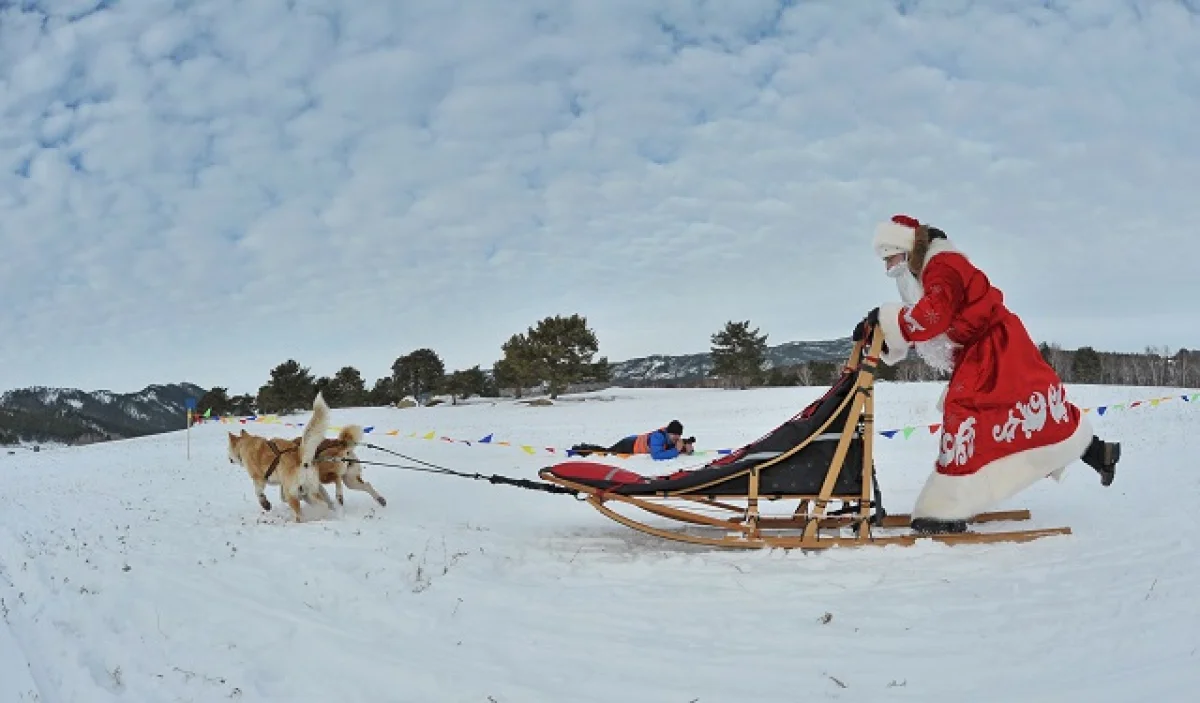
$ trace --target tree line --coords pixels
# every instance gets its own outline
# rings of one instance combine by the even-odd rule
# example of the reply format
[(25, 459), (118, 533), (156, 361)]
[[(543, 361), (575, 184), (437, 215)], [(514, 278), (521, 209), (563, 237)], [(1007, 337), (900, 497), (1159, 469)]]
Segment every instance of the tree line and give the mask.
[[(1172, 354), (1167, 347), (1147, 347), (1143, 353), (1100, 352), (1089, 346), (1067, 351), (1057, 344), (1043, 343), (1038, 346), (1043, 357), (1066, 383), (1193, 388), (1200, 387), (1200, 351), (1179, 350)], [(686, 383), (665, 383), (660, 385), (733, 386), (744, 388), (754, 386), (825, 386), (835, 382), (844, 364), (827, 361), (810, 361), (788, 366), (766, 368), (767, 336), (744, 321), (727, 323), (723, 329), (712, 336), (711, 356), (714, 364), (709, 380)], [(876, 373), (878, 380), (904, 382), (947, 380), (948, 375), (926, 364), (917, 354), (912, 354), (894, 366), (880, 365)]]
[(271, 369), (268, 380), (253, 394), (229, 395), (226, 387), (213, 387), (198, 400), (198, 412), (221, 415), (284, 414), (309, 408), (316, 393), (321, 392), (331, 408), (396, 405), (409, 398), (421, 403), (434, 395), (450, 395), (452, 403), (471, 396), (499, 397), (502, 389), (511, 390), (519, 397), (529, 388), (545, 388), (554, 399), (572, 384), (591, 382), (602, 383), (611, 380), (611, 369), (606, 357), (595, 358), (599, 348), (598, 338), (583, 316), (575, 315), (546, 317), (523, 332), (512, 335), (501, 347), (501, 357), (486, 371), (478, 365), (448, 372), (440, 355), (430, 348), (418, 348), (395, 359), (388, 374), (379, 378), (369, 387), (359, 370), (352, 366), (344, 366), (331, 376), (317, 377), (293, 358)]
[[(471, 396), (496, 397), (509, 390), (518, 398), (532, 388), (556, 398), (574, 384), (611, 382), (612, 369), (606, 357), (597, 358), (599, 340), (582, 315), (547, 317), (502, 343), (499, 357), (487, 371), (478, 365), (448, 372), (441, 357), (432, 349), (420, 348), (396, 358), (389, 373), (377, 379), (369, 387), (359, 370), (347, 365), (328, 377), (317, 377), (293, 358), (275, 366), (257, 393), (229, 396), (226, 387), (211, 388), (198, 402), (199, 411), (220, 415), (282, 414), (307, 409), (318, 390), (332, 407), (400, 405), (407, 397), (425, 403), (433, 395), (449, 395), (452, 403)], [(841, 362), (813, 361), (768, 369), (766, 359), (768, 335), (747, 321), (730, 321), (710, 337), (712, 366), (707, 379), (642, 385), (697, 386), (744, 388), (767, 386), (825, 386), (834, 382), (842, 370)], [(1100, 352), (1088, 346), (1066, 351), (1056, 344), (1041, 343), (1039, 351), (1065, 382), (1114, 385), (1200, 387), (1200, 353), (1182, 349), (1172, 355), (1168, 349), (1149, 347), (1141, 354)], [(879, 380), (905, 382), (945, 380), (946, 376), (929, 365), (913, 354), (895, 366), (880, 365), (877, 374)]]

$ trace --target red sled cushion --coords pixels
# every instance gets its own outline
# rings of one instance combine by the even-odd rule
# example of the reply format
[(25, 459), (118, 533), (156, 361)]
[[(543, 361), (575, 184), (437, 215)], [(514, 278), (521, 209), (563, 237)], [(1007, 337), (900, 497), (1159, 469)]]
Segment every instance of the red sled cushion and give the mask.
[(550, 467), (551, 472), (557, 477), (567, 480), (575, 480), (609, 482), (615, 484), (630, 484), (647, 482), (647, 478), (637, 473), (622, 468), (609, 465), (591, 462), (564, 462)]

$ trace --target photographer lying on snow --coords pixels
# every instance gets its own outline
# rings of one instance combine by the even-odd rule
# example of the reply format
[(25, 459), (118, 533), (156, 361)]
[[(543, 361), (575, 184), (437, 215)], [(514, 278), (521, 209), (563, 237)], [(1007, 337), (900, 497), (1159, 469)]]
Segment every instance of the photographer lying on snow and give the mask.
[(609, 447), (591, 444), (577, 444), (571, 448), (570, 452), (581, 457), (596, 452), (619, 454), (649, 454), (655, 460), (673, 459), (682, 454), (692, 454), (694, 450), (695, 437), (682, 438), (683, 426), (678, 420), (672, 420), (667, 426), (650, 432), (626, 437)]

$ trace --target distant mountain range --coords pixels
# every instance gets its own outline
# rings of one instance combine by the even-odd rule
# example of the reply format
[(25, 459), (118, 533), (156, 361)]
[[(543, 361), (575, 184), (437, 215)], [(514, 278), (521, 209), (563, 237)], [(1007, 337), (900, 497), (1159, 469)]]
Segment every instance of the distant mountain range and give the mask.
[[(683, 383), (699, 381), (706, 378), (713, 367), (712, 355), (705, 353), (674, 356), (656, 355), (632, 359), (612, 364), (612, 382), (619, 385), (630, 384), (672, 382)], [(841, 363), (847, 359), (853, 346), (850, 338), (833, 340), (789, 342), (766, 348), (767, 368), (787, 367), (811, 361)]]
[[(205, 389), (190, 383), (150, 386), (136, 393), (118, 394), (107, 391), (90, 392), (73, 389), (34, 387), (9, 391), (0, 396), (0, 445), (37, 444), (83, 444), (142, 436), (185, 428), (186, 399), (203, 397)], [(636, 385), (662, 383), (686, 384), (705, 380), (713, 366), (710, 353), (699, 353), (677, 356), (657, 355), (632, 359), (612, 364), (612, 383), (616, 385)], [(785, 367), (812, 361), (843, 362), (849, 353), (853, 343), (848, 338), (839, 340), (789, 342), (767, 348), (767, 367)]]
[(0, 445), (51, 443), (64, 444), (82, 444), (141, 436), (185, 428), (187, 397), (199, 398), (205, 390), (193, 384), (184, 384), (152, 385), (136, 393), (118, 394), (107, 391), (86, 392), (81, 390), (34, 387), (10, 391), (0, 395)]

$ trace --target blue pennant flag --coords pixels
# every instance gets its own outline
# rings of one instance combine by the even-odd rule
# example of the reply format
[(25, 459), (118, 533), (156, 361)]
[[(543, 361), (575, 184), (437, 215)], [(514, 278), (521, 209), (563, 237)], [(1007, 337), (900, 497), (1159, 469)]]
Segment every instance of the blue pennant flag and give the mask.
[(366, 433), (370, 433), (374, 428), (373, 426), (363, 427), (363, 432)]
[(491, 443), (493, 435), (494, 434), (490, 434), (478, 441), (481, 443)]
[(890, 430), (886, 431), (882, 431), (880, 434), (890, 439), (894, 437), (898, 430)]
[(1098, 414), (1102, 416), (1104, 415), (1107, 409), (1107, 406), (1101, 406), (1097, 408), (1097, 410)]

